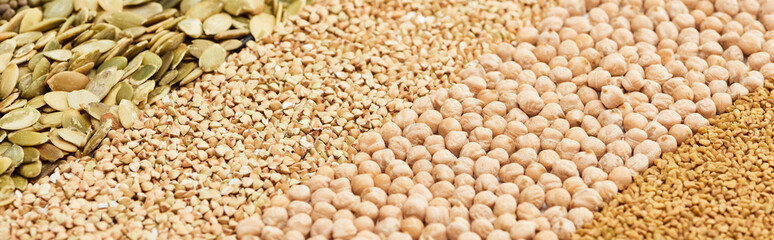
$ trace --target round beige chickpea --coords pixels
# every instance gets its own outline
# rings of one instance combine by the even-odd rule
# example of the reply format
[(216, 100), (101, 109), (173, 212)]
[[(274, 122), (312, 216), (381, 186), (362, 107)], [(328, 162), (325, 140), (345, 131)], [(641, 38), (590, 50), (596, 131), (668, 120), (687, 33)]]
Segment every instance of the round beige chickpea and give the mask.
[(624, 166), (619, 166), (610, 171), (608, 178), (609, 180), (615, 183), (619, 190), (620, 189), (624, 189), (627, 187), (632, 183), (632, 177), (631, 170), (628, 168)]

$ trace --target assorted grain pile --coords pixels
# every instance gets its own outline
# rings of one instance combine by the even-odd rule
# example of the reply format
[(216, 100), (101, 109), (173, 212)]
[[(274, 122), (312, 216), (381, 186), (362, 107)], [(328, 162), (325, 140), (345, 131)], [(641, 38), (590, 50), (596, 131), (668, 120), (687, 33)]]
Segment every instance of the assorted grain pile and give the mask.
[(774, 85), (769, 82), (766, 86), (739, 100), (725, 113), (710, 120), (710, 126), (702, 129), (675, 152), (665, 154), (626, 190), (614, 198), (607, 207), (595, 215), (593, 223), (587, 225), (578, 232), (579, 239), (644, 238), (651, 239), (676, 238), (691, 239), (771, 239), (774, 204), (774, 191), (771, 186), (774, 176), (771, 166), (774, 162), (772, 151), (774, 147), (774, 128), (771, 121), (774, 116)]
[(70, 157), (52, 175), (15, 192), (10, 206), (3, 209), (0, 215), (0, 235), (15, 238), (65, 238), (69, 236), (88, 238), (174, 238), (179, 237), (212, 238), (224, 235), (233, 237), (239, 221), (251, 215), (260, 214), (272, 195), (309, 178), (319, 167), (335, 162), (351, 162), (350, 156), (356, 152), (351, 146), (360, 133), (379, 126), (394, 113), (407, 108), (411, 101), (451, 82), (461, 81), (457, 74), (467, 62), (494, 48), (489, 42), (509, 41), (523, 22), (518, 14), (520, 7), (516, 2), (491, 2), (445, 1), (429, 3), (342, 1), (327, 1), (306, 8), (299, 16), (289, 18), (291, 22), (277, 25), (273, 34), (259, 42), (248, 43), (248, 49), (230, 57), (211, 74), (205, 73), (200, 81), (194, 81), (142, 110), (139, 119), (127, 130), (113, 130), (92, 157)]
[(357, 155), (348, 162), (320, 170), (304, 185), (293, 186), (285, 196), (275, 196), (263, 213), (243, 221), (237, 230), (239, 236), (257, 236), (261, 239), (350, 238), (379, 239), (569, 239), (576, 230), (592, 220), (594, 213), (641, 174), (663, 153), (673, 152), (695, 132), (709, 124), (708, 118), (724, 112), (736, 100), (763, 85), (764, 79), (774, 77), (774, 66), (771, 62), (774, 41), (767, 41), (767, 26), (773, 23), (774, 2), (762, 6), (756, 1), (666, 1), (588, 2), (568, 0), (549, 10), (546, 17), (534, 26), (519, 29), (515, 44), (499, 43), (494, 54), (485, 54), (460, 73), (464, 83), (452, 85), (415, 100), (411, 108), (402, 110), (381, 128), (359, 135)]

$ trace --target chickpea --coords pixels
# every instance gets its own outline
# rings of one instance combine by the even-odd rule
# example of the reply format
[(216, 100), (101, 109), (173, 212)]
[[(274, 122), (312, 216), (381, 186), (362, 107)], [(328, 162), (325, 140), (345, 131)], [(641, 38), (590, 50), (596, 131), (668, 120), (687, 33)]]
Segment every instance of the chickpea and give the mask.
[(577, 168), (575, 163), (572, 161), (561, 159), (562, 160), (557, 160), (552, 167), (551, 173), (555, 175), (561, 179), (564, 180), (570, 177), (576, 176), (580, 175), (579, 174), (578, 168)]
[(632, 157), (626, 160), (626, 167), (627, 167), (632, 171), (633, 175), (640, 174), (645, 171), (649, 164), (649, 160), (648, 157), (640, 153), (635, 153)]
[(536, 224), (526, 220), (520, 220), (515, 223), (515, 224), (510, 230), (510, 238), (513, 239), (531, 239), (535, 234), (535, 232)]
[(573, 194), (570, 207), (574, 208), (579, 207), (583, 207), (588, 209), (592, 211), (597, 211), (602, 204), (602, 198), (600, 194), (596, 190), (592, 189), (583, 189), (578, 191)]
[(477, 191), (494, 191), (497, 189), (499, 182), (497, 178), (494, 175), (490, 174), (483, 174), (477, 178), (474, 187), (475, 187)]
[(552, 226), (552, 231), (557, 235), (559, 239), (571, 239), (572, 235), (576, 230), (574, 223), (573, 223), (569, 220), (565, 218), (562, 218), (556, 221)]
[(542, 230), (535, 235), (533, 239), (538, 240), (558, 240), (558, 236), (551, 230)]
[(517, 208), (516, 213), (518, 219), (525, 220), (531, 220), (540, 217), (541, 212), (540, 211), (536, 206), (530, 203), (526, 202), (524, 203), (520, 203)]
[(606, 172), (599, 168), (592, 166), (588, 167), (583, 171), (581, 176), (582, 176), (585, 184), (589, 186), (593, 185), (594, 183), (602, 181), (607, 180), (608, 176)]
[(585, 141), (581, 141), (581, 150), (585, 152), (589, 152), (593, 153), (596, 157), (601, 157), (605, 152), (605, 143), (601, 140), (595, 137), (587, 137)]
[(587, 189), (587, 186), (579, 176), (574, 176), (564, 180), (563, 184), (563, 188), (567, 190), (571, 195), (583, 189)]
[(544, 166), (547, 170), (547, 171), (551, 171), (553, 166), (560, 158), (557, 152), (553, 150), (541, 150), (539, 154), (538, 155), (538, 162)]
[(562, 159), (571, 159), (575, 154), (579, 152), (580, 148), (580, 144), (576, 141), (568, 138), (563, 138), (560, 142), (556, 149), (557, 152)]
[(698, 113), (693, 113), (695, 114), (689, 114), (684, 120), (684, 124), (688, 126), (693, 132), (697, 132), (699, 128), (709, 125), (709, 122), (705, 117)]
[(632, 173), (630, 169), (625, 166), (619, 166), (610, 171), (608, 178), (611, 181), (615, 183), (618, 188), (619, 189), (623, 189), (625, 188), (632, 183)]
[(589, 209), (580, 207), (581, 208), (574, 208), (568, 211), (567, 218), (567, 219), (571, 221), (575, 224), (576, 228), (580, 228), (584, 226), (585, 223), (590, 223), (593, 219), (593, 214)]
[(477, 234), (482, 238), (484, 238), (489, 235), (493, 230), (494, 232), (494, 227), (492, 223), (487, 219), (479, 218), (481, 219), (476, 219), (471, 222), (471, 232), (473, 232)]
[[(716, 114), (717, 108), (711, 98), (706, 98), (701, 100), (696, 103), (697, 111), (702, 117), (707, 118), (714, 116)], [(687, 115), (686, 118), (688, 117)]]

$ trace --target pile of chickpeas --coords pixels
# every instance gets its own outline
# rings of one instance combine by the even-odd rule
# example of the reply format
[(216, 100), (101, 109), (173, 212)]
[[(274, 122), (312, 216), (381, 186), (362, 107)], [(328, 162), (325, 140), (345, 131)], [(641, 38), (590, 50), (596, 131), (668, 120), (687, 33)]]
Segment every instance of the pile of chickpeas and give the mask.
[(726, 111), (733, 101), (763, 85), (765, 78), (774, 78), (774, 30), (774, 0), (761, 4), (755, 0), (625, 0), (562, 0), (537, 26), (519, 29), (516, 43), (498, 45), (494, 54), (487, 54), (461, 71), (462, 82), (417, 99), (411, 108), (400, 112), (379, 130), (362, 134), (354, 160), (331, 168), (324, 167), (304, 185), (294, 186), (284, 195), (276, 196), (263, 214), (243, 221), (237, 231), (240, 236), (258, 236), (262, 239), (323, 239), (334, 238), (381, 239), (570, 239), (574, 231), (593, 219), (593, 214), (644, 171), (663, 153), (675, 151), (680, 144), (709, 123), (708, 118)]

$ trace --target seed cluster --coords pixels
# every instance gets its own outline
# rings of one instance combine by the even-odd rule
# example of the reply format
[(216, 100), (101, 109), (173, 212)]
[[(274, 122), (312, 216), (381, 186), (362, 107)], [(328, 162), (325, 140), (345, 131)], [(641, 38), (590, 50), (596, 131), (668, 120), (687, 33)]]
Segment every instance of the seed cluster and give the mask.
[(460, 73), (464, 81), (416, 99), (410, 109), (403, 109), (379, 129), (361, 134), (357, 143), (359, 151), (350, 163), (343, 163), (329, 170), (321, 170), (303, 186), (292, 187), (287, 197), (277, 196), (263, 214), (243, 221), (237, 235), (255, 235), (267, 240), (283, 237), (341, 238), (378, 236), (399, 239), (426, 237), (435, 239), (514, 238), (567, 239), (592, 218), (593, 214), (664, 153), (673, 152), (695, 132), (709, 124), (708, 118), (725, 112), (732, 102), (761, 86), (774, 69), (769, 52), (774, 49), (774, 41), (765, 40), (766, 27), (757, 17), (771, 11), (754, 1), (681, 2), (677, 1), (588, 2), (567, 0), (547, 12), (547, 16), (534, 27), (523, 27), (518, 32), (515, 46), (504, 42), (496, 47), (496, 54), (484, 54)]
[(395, 1), (373, 3), (357, 1), (329, 1), (308, 7), (286, 25), (282, 23), (276, 26), (273, 34), (228, 59), (228, 63), (217, 68), (214, 74), (203, 74), (201, 81), (195, 81), (141, 111), (141, 116), (129, 130), (113, 130), (92, 157), (70, 158), (53, 174), (15, 193), (14, 202), (0, 214), (6, 221), (0, 221), (0, 233), (6, 229), (17, 238), (47, 238), (74, 235), (88, 237), (171, 238), (182, 236), (201, 238), (233, 234), (238, 222), (250, 215), (260, 214), (271, 201), (270, 196), (306, 179), (321, 166), (348, 159), (356, 152), (350, 146), (360, 133), (382, 125), (395, 112), (410, 106), (408, 102), (450, 82), (459, 81), (457, 73), (464, 63), (494, 48), (487, 43), (514, 39), (518, 25), (503, 26), (520, 22), (516, 4), (510, 1), (502, 2), (472, 3), (465, 1), (406, 3)]
[(626, 190), (614, 198), (607, 207), (595, 215), (593, 223), (578, 231), (579, 239), (644, 238), (652, 239), (675, 238), (697, 239), (704, 238), (727, 239), (761, 239), (770, 238), (773, 229), (769, 223), (774, 222), (774, 192), (770, 183), (774, 180), (774, 173), (771, 167), (774, 161), (771, 150), (774, 146), (774, 129), (772, 123), (774, 116), (774, 84), (767, 82), (766, 88), (761, 88), (737, 101), (729, 111), (710, 120), (710, 126), (702, 129), (675, 152), (665, 154)]

